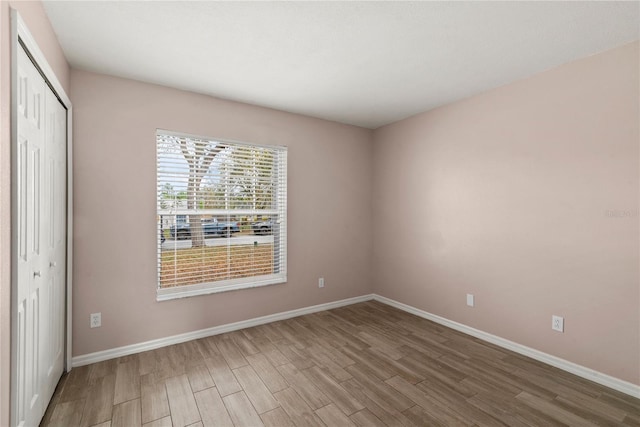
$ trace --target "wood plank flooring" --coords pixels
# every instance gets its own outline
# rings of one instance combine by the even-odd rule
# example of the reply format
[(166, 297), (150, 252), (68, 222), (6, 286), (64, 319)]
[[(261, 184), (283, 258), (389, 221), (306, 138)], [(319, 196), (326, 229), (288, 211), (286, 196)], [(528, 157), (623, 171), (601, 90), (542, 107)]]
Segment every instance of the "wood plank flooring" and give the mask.
[(160, 427), (207, 426), (476, 426), (640, 426), (640, 400), (377, 302), (367, 302), (185, 343), (77, 368), (63, 377), (42, 422), (42, 426)]

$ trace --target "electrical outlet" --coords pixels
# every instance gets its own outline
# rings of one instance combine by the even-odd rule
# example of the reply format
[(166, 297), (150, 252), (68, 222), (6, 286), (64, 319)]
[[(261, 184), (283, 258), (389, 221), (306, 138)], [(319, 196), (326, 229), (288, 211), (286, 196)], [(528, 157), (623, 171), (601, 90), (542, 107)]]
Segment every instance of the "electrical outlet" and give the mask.
[(474, 307), (474, 295), (472, 294), (468, 294), (466, 295), (467, 301), (467, 306)]
[(90, 316), (90, 327), (93, 328), (101, 327), (101, 313), (92, 313)]
[(319, 288), (323, 288), (325, 286), (325, 282), (323, 277), (322, 277), (318, 279), (318, 286)]
[(559, 332), (564, 332), (564, 318), (560, 316), (552, 315), (552, 329)]

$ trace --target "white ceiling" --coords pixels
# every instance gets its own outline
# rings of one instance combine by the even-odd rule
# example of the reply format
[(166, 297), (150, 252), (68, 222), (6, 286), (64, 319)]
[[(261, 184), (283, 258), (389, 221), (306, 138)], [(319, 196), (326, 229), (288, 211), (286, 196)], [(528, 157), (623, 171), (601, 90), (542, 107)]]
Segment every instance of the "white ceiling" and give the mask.
[(639, 38), (640, 2), (246, 2), (178, 1), (174, 2), (128, 1), (89, 2), (77, 1), (45, 1), (45, 8), (71, 67), (154, 83), (215, 96), (370, 128), (375, 128), (533, 74), (572, 60), (615, 47)]

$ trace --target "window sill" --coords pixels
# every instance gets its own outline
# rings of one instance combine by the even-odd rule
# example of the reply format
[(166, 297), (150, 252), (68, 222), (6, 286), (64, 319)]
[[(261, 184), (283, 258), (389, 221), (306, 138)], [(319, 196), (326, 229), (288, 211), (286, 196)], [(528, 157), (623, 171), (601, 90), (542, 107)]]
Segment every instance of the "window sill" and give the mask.
[(272, 285), (277, 284), (286, 283), (287, 279), (286, 274), (279, 274), (250, 278), (253, 279), (249, 282), (245, 279), (235, 279), (218, 282), (158, 289), (156, 300), (160, 302), (169, 300), (209, 294), (252, 288)]

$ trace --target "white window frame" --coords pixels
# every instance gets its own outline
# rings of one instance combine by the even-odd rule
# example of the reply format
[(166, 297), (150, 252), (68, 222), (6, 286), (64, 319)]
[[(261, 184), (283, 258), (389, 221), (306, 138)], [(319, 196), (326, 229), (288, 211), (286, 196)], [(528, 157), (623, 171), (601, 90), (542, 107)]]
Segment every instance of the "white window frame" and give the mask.
[(160, 234), (156, 232), (157, 262), (157, 301), (163, 301), (181, 298), (264, 286), (283, 283), (287, 283), (287, 158), (288, 150), (286, 146), (258, 144), (202, 136), (179, 132), (156, 129), (156, 172), (158, 167), (158, 158), (157, 141), (158, 135), (164, 135), (214, 141), (239, 146), (273, 149), (278, 156), (278, 168), (280, 176), (279, 182), (285, 184), (283, 189), (281, 184), (277, 189), (277, 205), (276, 209), (260, 210), (238, 209), (225, 210), (217, 209), (160, 209), (156, 204), (156, 218), (160, 215), (190, 215), (199, 214), (224, 215), (232, 211), (234, 215), (259, 216), (278, 215), (278, 252), (281, 256), (278, 263), (279, 271), (274, 274), (216, 281), (212, 282), (163, 288), (160, 287), (160, 272), (161, 254), (159, 242)]

